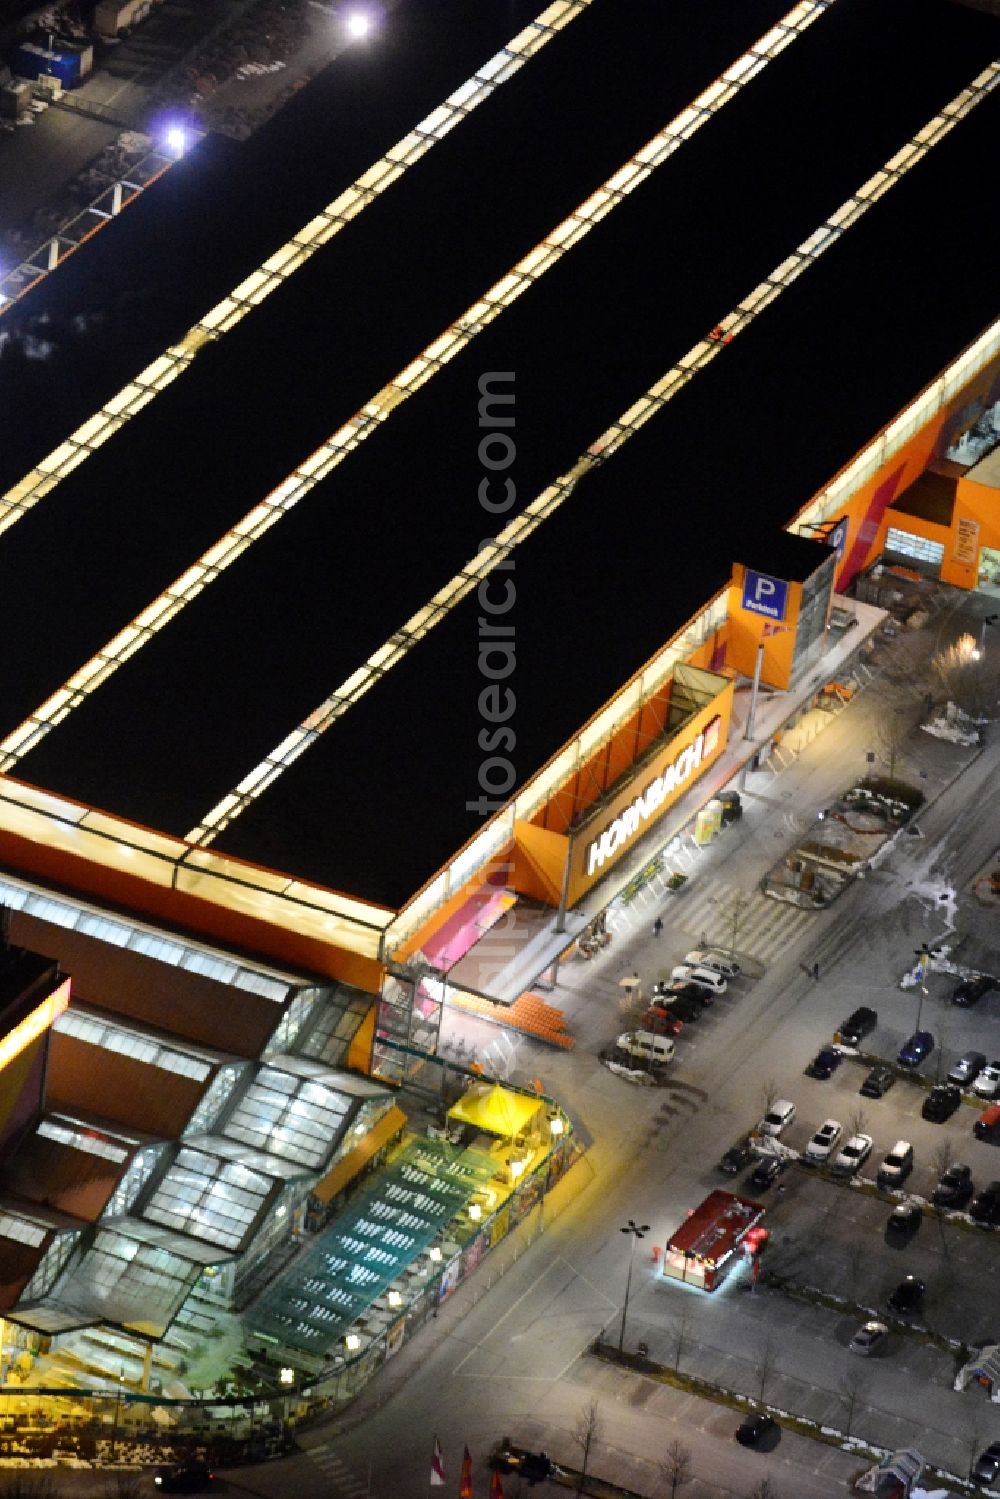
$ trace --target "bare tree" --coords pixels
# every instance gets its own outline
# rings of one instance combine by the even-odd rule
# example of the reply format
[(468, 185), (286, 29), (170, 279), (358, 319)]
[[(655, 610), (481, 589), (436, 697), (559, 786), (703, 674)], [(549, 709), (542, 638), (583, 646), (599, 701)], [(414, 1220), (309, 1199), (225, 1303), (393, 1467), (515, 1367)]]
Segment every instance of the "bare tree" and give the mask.
[(964, 713), (973, 718), (981, 717), (986, 708), (990, 684), (987, 664), (978, 648), (974, 637), (967, 633), (932, 658), (931, 669), (949, 699)]
[(850, 1115), (847, 1122), (848, 1131), (850, 1135), (854, 1135), (864, 1133), (869, 1120), (868, 1112), (863, 1108), (859, 1106)]
[(968, 1436), (969, 1466), (970, 1475), (977, 1458), (986, 1444), (989, 1434), (988, 1430), (984, 1428), (977, 1420)]
[(770, 1479), (765, 1477), (759, 1481), (751, 1491), (748, 1499), (778, 1499), (777, 1491)]
[(870, 1254), (867, 1246), (864, 1241), (854, 1240), (847, 1250), (845, 1263), (846, 1267), (848, 1288), (852, 1296), (856, 1296), (862, 1283), (866, 1276), (870, 1259)]
[(954, 1149), (950, 1138), (944, 1135), (931, 1154), (930, 1161), (932, 1168), (939, 1177), (943, 1175), (954, 1161)]
[(717, 909), (723, 925), (724, 941), (721, 945), (728, 946), (730, 959), (735, 957), (738, 937), (753, 904), (753, 894), (737, 891), (717, 901)]
[(601, 1421), (599, 1409), (596, 1401), (590, 1401), (581, 1411), (573, 1430), (573, 1436), (582, 1453), (582, 1464), (576, 1493), (581, 1493), (585, 1484), (592, 1447), (601, 1436)]
[(658, 1475), (668, 1494), (670, 1499), (675, 1499), (677, 1489), (692, 1479), (692, 1453), (679, 1439), (674, 1438), (667, 1445), (665, 1455), (657, 1464)]
[(869, 1385), (863, 1376), (846, 1375), (839, 1388), (839, 1398), (845, 1409), (845, 1436), (851, 1437), (855, 1414), (859, 1405), (864, 1407), (867, 1403)]
[(768, 1078), (763, 1081), (760, 1089), (761, 1111), (762, 1115), (766, 1115), (770, 1110), (779, 1096), (780, 1091), (777, 1082), (772, 1078)]
[(896, 707), (880, 719), (874, 735), (876, 752), (890, 779), (895, 779), (896, 769), (903, 755), (908, 738), (911, 732), (914, 714), (911, 703), (907, 703)]
[(763, 1402), (767, 1384), (773, 1371), (775, 1363), (775, 1349), (770, 1339), (767, 1339), (757, 1358), (756, 1373), (758, 1388), (758, 1398)]
[(679, 1363), (687, 1345), (688, 1337), (688, 1313), (685, 1308), (680, 1313), (674, 1325), (673, 1334), (673, 1368), (676, 1373), (679, 1368)]

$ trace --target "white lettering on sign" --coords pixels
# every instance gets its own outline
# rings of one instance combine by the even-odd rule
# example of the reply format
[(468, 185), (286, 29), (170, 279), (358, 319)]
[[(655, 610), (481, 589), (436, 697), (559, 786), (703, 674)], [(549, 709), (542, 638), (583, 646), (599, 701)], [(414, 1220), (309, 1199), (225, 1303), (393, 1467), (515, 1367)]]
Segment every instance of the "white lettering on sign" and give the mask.
[(669, 795), (688, 780), (717, 746), (721, 729), (721, 718), (716, 716), (641, 793), (613, 819), (611, 823), (589, 844), (587, 851), (587, 872), (588, 878), (614, 855), (638, 832), (642, 825), (657, 813)]

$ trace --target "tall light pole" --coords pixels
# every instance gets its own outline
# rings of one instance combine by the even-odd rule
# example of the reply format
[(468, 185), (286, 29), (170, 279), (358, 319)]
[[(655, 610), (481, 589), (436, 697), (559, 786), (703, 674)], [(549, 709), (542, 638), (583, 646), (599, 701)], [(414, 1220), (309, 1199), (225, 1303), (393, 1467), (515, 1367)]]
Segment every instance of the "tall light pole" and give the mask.
[(621, 1228), (620, 1232), (630, 1235), (630, 1247), (625, 1297), (622, 1314), (618, 1351), (622, 1355), (623, 1349), (634, 1255), (636, 1241), (644, 1238), (650, 1228), (649, 1224), (637, 1225), (634, 1220), (629, 1219), (627, 1225)]

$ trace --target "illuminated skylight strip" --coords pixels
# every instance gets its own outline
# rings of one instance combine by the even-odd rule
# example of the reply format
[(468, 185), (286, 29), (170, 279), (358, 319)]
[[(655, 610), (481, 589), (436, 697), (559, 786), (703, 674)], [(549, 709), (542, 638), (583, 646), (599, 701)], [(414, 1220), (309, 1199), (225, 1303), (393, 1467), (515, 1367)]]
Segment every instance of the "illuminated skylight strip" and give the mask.
[(0, 744), (0, 772), (10, 772), (20, 760), (288, 512), (384, 423), (394, 410), (455, 358), (508, 307), (550, 269), (602, 219), (621, 203), (708, 120), (720, 111), (757, 73), (831, 6), (836, 0), (801, 0), (791, 12), (630, 159), (406, 367), (167, 588)]
[(709, 363), (884, 194), (1000, 82), (1000, 64), (992, 64), (894, 156), (718, 324), (712, 335), (694, 345), (581, 455), (573, 467), (549, 486), (403, 625), (253, 769), (187, 835), (187, 841), (205, 846), (214, 840), (359, 699), (439, 623), (509, 555), (570, 497), (578, 482), (617, 451)]
[(396, 181), (465, 118), (509, 80), (549, 42), (589, 7), (593, 0), (556, 0), (528, 25), (303, 228), (157, 358), (0, 498), (0, 533), (10, 528), (65, 478), (180, 376), (206, 345), (218, 341)]

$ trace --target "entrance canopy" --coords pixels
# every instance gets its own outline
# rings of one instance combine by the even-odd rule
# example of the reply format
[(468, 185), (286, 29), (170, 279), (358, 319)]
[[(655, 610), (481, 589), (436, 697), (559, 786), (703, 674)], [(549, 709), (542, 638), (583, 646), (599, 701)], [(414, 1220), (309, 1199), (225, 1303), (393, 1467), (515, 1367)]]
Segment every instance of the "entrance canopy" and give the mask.
[(449, 1111), (449, 1118), (495, 1135), (512, 1138), (522, 1131), (544, 1106), (541, 1100), (510, 1091), (497, 1084), (475, 1084)]

